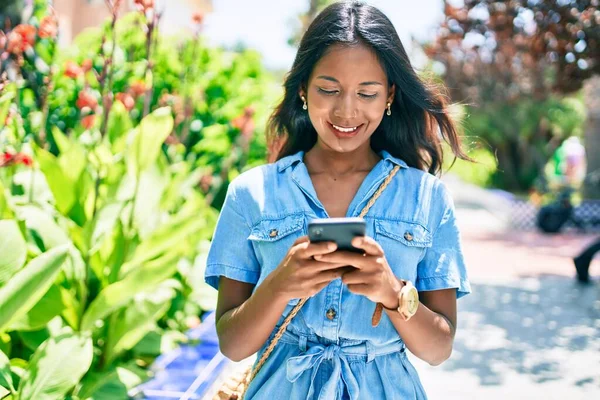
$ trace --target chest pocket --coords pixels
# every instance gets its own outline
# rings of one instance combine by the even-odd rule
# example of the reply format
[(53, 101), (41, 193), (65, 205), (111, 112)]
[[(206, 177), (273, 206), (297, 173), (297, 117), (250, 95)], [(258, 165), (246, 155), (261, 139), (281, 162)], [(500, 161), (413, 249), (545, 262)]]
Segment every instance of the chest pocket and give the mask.
[(282, 261), (295, 241), (303, 234), (305, 225), (305, 219), (303, 214), (294, 214), (279, 218), (265, 218), (261, 220), (252, 227), (248, 240), (252, 241), (256, 256), (261, 266), (260, 276), (257, 285), (260, 285), (264, 280)]
[(423, 257), (427, 248), (432, 247), (432, 235), (421, 223), (397, 220), (375, 219), (375, 239), (382, 247), (385, 253), (387, 261), (397, 277), (415, 282), (417, 277), (417, 265)]

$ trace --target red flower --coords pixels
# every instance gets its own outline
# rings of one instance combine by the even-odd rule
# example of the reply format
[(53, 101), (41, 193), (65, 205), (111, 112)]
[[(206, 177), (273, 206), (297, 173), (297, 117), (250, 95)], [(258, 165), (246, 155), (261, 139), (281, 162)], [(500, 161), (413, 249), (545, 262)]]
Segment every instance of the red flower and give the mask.
[(8, 151), (2, 154), (2, 165), (4, 165), (8, 163), (15, 155), (16, 154), (9, 152), (11, 151)]
[(134, 108), (135, 104), (135, 101), (133, 97), (128, 93), (117, 93), (116, 96), (116, 100), (121, 102), (125, 107), (128, 111), (129, 111)]
[(138, 97), (144, 94), (146, 94), (145, 93), (147, 89), (146, 85), (144, 81), (139, 80), (134, 82), (130, 85), (130, 89), (134, 97)]
[(86, 90), (83, 90), (79, 92), (78, 98), (76, 104), (76, 106), (80, 109), (87, 107), (91, 109), (95, 109), (97, 107), (98, 103), (97, 99), (96, 98), (93, 94)]
[(177, 136), (172, 133), (165, 139), (164, 143), (168, 145), (175, 145), (180, 143), (179, 138), (178, 140)]
[(79, 65), (74, 62), (70, 60), (68, 60), (65, 65), (65, 75), (70, 78), (74, 79), (78, 77), (79, 75), (83, 73), (83, 71), (79, 66)]
[(8, 52), (17, 55), (21, 54), (25, 51), (33, 46), (35, 42), (36, 33), (36, 29), (33, 25), (20, 24), (15, 27), (9, 34), (7, 40), (8, 40), (7, 49)]
[(232, 126), (240, 130), (241, 133), (244, 137), (249, 138), (251, 137), (253, 133), (255, 128), (255, 124), (252, 118), (255, 112), (254, 107), (248, 106), (250, 107), (246, 107), (243, 114), (235, 118), (231, 123)]
[(32, 158), (28, 155), (24, 153), (12, 153), (8, 151), (3, 153), (0, 161), (0, 167), (6, 167), (14, 165), (20, 165), (18, 164), (24, 165), (29, 167), (32, 166), (33, 162)]
[(44, 17), (40, 23), (38, 34), (39, 34), (40, 38), (49, 38), (51, 39), (56, 38), (58, 31), (58, 22), (55, 16), (50, 15)]
[(205, 194), (209, 192), (213, 182), (213, 176), (209, 174), (202, 176), (198, 184), (201, 190)]
[(154, 6), (154, 0), (134, 0), (134, 4), (137, 6), (138, 10), (145, 12), (146, 11), (149, 9), (152, 9)]
[(202, 24), (204, 19), (204, 13), (200, 12), (196, 12), (192, 15), (192, 19), (194, 23), (198, 24)]
[(33, 162), (32, 158), (30, 156), (23, 153), (19, 153), (16, 157), (16, 163), (19, 164), (19, 163), (29, 167), (32, 166)]
[(85, 59), (82, 63), (81, 67), (82, 67), (83, 72), (85, 73), (89, 71), (93, 68), (93, 63), (91, 59)]
[(92, 128), (95, 124), (96, 116), (95, 114), (90, 114), (92, 115), (88, 115), (82, 118), (81, 122), (83, 127), (88, 130)]

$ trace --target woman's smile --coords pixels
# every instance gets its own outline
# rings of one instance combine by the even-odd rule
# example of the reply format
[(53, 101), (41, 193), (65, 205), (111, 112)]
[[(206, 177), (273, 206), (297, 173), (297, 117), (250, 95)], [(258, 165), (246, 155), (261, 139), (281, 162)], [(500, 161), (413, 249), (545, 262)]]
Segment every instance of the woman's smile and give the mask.
[(361, 130), (364, 124), (359, 125), (350, 127), (345, 127), (337, 125), (327, 122), (328, 126), (335, 136), (339, 138), (348, 138), (355, 137)]

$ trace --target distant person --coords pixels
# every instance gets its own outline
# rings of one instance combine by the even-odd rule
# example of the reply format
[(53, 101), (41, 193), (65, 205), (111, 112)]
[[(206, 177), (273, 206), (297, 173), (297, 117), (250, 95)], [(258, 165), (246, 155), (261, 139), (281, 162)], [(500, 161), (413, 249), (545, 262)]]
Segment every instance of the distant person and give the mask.
[(586, 155), (585, 148), (581, 142), (580, 137), (572, 136), (567, 139), (564, 144), (565, 152), (565, 169), (564, 173), (566, 178), (567, 183), (573, 187), (577, 187), (581, 185), (585, 177), (586, 169)]
[(600, 238), (594, 242), (584, 249), (580, 255), (574, 258), (574, 263), (576, 268), (577, 278), (579, 282), (586, 283), (590, 282), (589, 274), (589, 270), (591, 262), (595, 254), (600, 251)]

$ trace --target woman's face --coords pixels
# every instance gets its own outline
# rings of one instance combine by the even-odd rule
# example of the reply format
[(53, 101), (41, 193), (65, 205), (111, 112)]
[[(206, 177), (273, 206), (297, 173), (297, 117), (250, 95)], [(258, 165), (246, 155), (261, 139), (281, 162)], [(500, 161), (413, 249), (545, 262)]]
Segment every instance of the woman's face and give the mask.
[(308, 81), (308, 86), (300, 91), (300, 96), (305, 96), (307, 101), (309, 117), (318, 134), (320, 145), (338, 152), (351, 152), (367, 143), (384, 116), (388, 102), (392, 102), (395, 86), (388, 87), (388, 79), (375, 53), (364, 45), (349, 47), (334, 44), (316, 64)]

